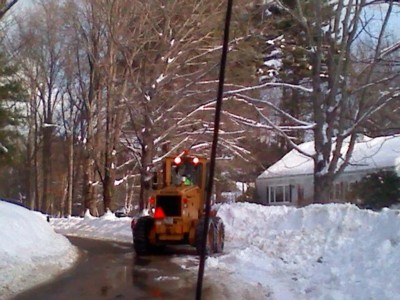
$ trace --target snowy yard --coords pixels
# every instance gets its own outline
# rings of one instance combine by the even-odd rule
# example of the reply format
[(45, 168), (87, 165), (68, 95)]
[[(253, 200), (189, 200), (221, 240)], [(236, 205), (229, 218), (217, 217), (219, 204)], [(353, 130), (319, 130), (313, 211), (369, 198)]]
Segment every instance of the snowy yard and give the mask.
[[(400, 292), (400, 211), (386, 209), (378, 213), (366, 210), (361, 210), (351, 205), (314, 205), (299, 209), (287, 207), (268, 207), (252, 204), (237, 204), (221, 205), (218, 214), (225, 221), (226, 231), (226, 241), (224, 255), (207, 258), (205, 282), (209, 282), (210, 278), (219, 280), (220, 293), (228, 299), (234, 295), (242, 299), (398, 299)], [(130, 218), (117, 218), (110, 214), (97, 218), (87, 216), (80, 218), (52, 219), (50, 226), (42, 216), (17, 206), (0, 201), (0, 295), (6, 299), (11, 295), (48, 278), (71, 264), (77, 258), (76, 251), (63, 236), (54, 233), (51, 226), (58, 232), (71, 235), (127, 242), (131, 242)], [(35, 277), (35, 282), (30, 274), (50, 263), (53, 272), (42, 278)], [(194, 257), (177, 257), (173, 260), (184, 268), (188, 259), (193, 261)], [(197, 276), (197, 269), (193, 269), (193, 275)]]

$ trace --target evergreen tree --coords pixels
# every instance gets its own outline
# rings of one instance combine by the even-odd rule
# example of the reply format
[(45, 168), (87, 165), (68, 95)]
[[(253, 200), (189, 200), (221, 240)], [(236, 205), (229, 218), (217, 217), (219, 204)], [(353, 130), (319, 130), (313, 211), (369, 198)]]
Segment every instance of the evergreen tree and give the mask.
[(18, 133), (16, 126), (20, 124), (21, 116), (18, 107), (18, 103), (21, 98), (21, 86), (18, 78), (16, 74), (17, 71), (16, 66), (9, 61), (4, 53), (0, 52), (0, 164), (4, 164), (15, 158), (18, 145), (17, 141)]
[(385, 207), (389, 207), (394, 204), (398, 204), (400, 201), (400, 179), (394, 171), (379, 171), (374, 173), (366, 175), (361, 181), (355, 184), (352, 190), (354, 197), (360, 201), (361, 201), (360, 206), (363, 207), (373, 209), (379, 209)]
[[(308, 45), (307, 27), (301, 26), (295, 16), (282, 6), (278, 5), (276, 1), (272, 1), (265, 6), (266, 21), (263, 24), (262, 32), (264, 41), (262, 51), (264, 54), (264, 63), (260, 71), (262, 83), (266, 82), (285, 83), (294, 86), (301, 85), (305, 87), (311, 87), (312, 67), (312, 59)], [(312, 104), (308, 93), (301, 90), (290, 87), (283, 86), (276, 89), (279, 96), (273, 95), (273, 100), (267, 93), (264, 97), (273, 102), (291, 116), (297, 119), (301, 119), (308, 122), (312, 122)], [(297, 144), (301, 143), (307, 140), (306, 133), (299, 129), (295, 130), (287, 131), (287, 134), (293, 138)], [(324, 86), (327, 80), (327, 66), (328, 62), (325, 55), (321, 59), (322, 67), (321, 76)], [(332, 6), (324, 2), (322, 17), (323, 24), (332, 12)], [(295, 126), (294, 121), (284, 116), (280, 116), (278, 122), (280, 126)], [(306, 16), (313, 14), (313, 4), (308, 2), (303, 2), (303, 9)], [(287, 153), (292, 147), (282, 137), (278, 139), (278, 143)], [(282, 1), (288, 7), (294, 8), (297, 4), (293, 1)], [(325, 44), (329, 42), (324, 41)]]

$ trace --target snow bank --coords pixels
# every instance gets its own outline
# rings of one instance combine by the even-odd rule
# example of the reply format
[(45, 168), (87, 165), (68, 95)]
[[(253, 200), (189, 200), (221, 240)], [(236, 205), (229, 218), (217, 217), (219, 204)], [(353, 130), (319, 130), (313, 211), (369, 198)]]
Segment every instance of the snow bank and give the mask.
[(1, 243), (0, 248), (0, 291), (1, 299), (5, 299), (10, 296), (49, 279), (72, 265), (78, 257), (78, 252), (69, 242), (64, 236), (55, 233), (42, 215), (33, 212), (25, 208), (12, 204), (6, 202), (0, 201), (0, 239)]
[(75, 217), (51, 219), (50, 223), (58, 233), (66, 235), (98, 239), (132, 243), (132, 234), (130, 225), (132, 219), (129, 217), (117, 218), (112, 212), (108, 212), (100, 217), (93, 217), (87, 212), (84, 218)]
[[(314, 205), (299, 209), (284, 206), (270, 207), (246, 203), (219, 205), (218, 214), (224, 221), (226, 232), (225, 252), (221, 255), (209, 257), (206, 261), (204, 292), (207, 299), (243, 299), (247, 300), (272, 299), (278, 300), (295, 299), (341, 299), (398, 299), (400, 294), (400, 211), (395, 209), (385, 209), (379, 213), (360, 209), (355, 206), (342, 204)], [(13, 205), (0, 202), (0, 295), (10, 295), (23, 286), (33, 285), (39, 276), (45, 274), (47, 278), (56, 273), (56, 267), (49, 269), (48, 265), (53, 266), (61, 265), (64, 267), (74, 260), (75, 253), (66, 239), (56, 234), (41, 215)], [(110, 212), (99, 218), (95, 218), (87, 214), (82, 218), (51, 219), (51, 225), (59, 232), (69, 235), (132, 243), (130, 226), (131, 218), (117, 218)], [(170, 258), (184, 269), (191, 269), (195, 278), (198, 266), (198, 256), (183, 255)]]
[(239, 204), (223, 205), (219, 208), (218, 215), (224, 220), (226, 232), (226, 255), (209, 258), (207, 262), (207, 272), (212, 273), (218, 270), (230, 273), (255, 286), (264, 286), (266, 295), (273, 299), (396, 299), (400, 293), (400, 220), (399, 211), (386, 209), (379, 213), (360, 209), (351, 205), (314, 205), (299, 209), (291, 207), (267, 207), (254, 204)]

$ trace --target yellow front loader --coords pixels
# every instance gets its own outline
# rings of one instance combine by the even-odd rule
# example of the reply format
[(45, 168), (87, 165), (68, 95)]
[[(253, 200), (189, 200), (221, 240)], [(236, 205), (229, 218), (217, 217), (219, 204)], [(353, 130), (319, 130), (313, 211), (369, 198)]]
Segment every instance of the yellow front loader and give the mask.
[[(144, 216), (132, 222), (132, 228), (134, 247), (137, 255), (146, 255), (157, 249), (166, 245), (179, 244), (188, 244), (196, 248), (198, 253), (200, 253), (202, 239), (204, 227), (204, 213), (206, 194), (206, 187), (209, 163), (207, 158), (191, 155), (187, 151), (177, 156), (164, 158), (163, 171), (159, 177), (158, 183), (153, 185), (158, 186), (148, 200), (150, 216)], [(222, 220), (213, 213), (211, 213), (207, 236), (206, 249), (206, 254), (219, 253), (223, 251), (224, 243), (224, 226)]]

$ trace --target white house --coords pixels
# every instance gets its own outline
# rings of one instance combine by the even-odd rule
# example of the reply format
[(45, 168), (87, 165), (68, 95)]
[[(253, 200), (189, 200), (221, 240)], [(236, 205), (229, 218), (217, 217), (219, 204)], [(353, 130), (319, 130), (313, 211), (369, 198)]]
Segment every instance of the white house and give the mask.
[[(256, 184), (257, 198), (259, 202), (268, 205), (283, 205), (303, 206), (312, 203), (313, 195), (313, 170), (314, 166), (311, 158), (300, 153), (296, 150), (292, 150), (281, 159), (266, 170), (256, 180)], [(379, 170), (395, 170), (400, 176), (400, 135), (372, 138), (364, 136), (356, 143), (350, 163), (339, 177), (334, 181), (334, 189), (330, 196), (325, 202), (347, 202), (351, 199), (348, 198), (351, 184), (358, 181), (367, 174), (375, 172)], [(314, 146), (314, 142), (308, 142), (298, 145), (303, 151), (311, 155), (315, 153)], [(342, 151), (344, 153), (348, 145), (344, 145)]]

